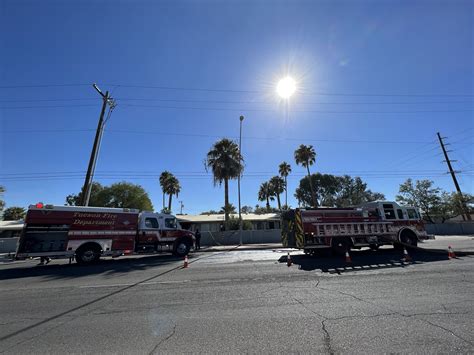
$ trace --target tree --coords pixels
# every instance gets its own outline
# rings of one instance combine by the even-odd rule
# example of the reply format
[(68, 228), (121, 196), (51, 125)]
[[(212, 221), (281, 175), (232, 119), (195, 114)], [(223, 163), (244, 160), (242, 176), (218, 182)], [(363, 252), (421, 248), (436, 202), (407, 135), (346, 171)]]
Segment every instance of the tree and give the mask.
[(168, 210), (171, 211), (172, 201), (172, 196), (174, 195), (178, 196), (181, 190), (181, 187), (178, 179), (173, 175), (172, 175), (167, 178), (167, 179), (165, 183), (165, 191), (169, 196), (168, 206)]
[(287, 177), (291, 171), (291, 166), (286, 162), (282, 162), (279, 166), (279, 174), (284, 178), (285, 186), (285, 204), (286, 208), (288, 206), (287, 195)]
[[(234, 142), (226, 138), (224, 138), (213, 145), (207, 155), (205, 162), (206, 172), (208, 168), (212, 170), (214, 185), (220, 185), (224, 182), (225, 201), (224, 206), (229, 206), (229, 188), (228, 184), (230, 179), (237, 179), (242, 174), (243, 168), (243, 159), (240, 153), (238, 145)], [(227, 221), (229, 217), (229, 213), (225, 213), (225, 221)]]
[(220, 214), (220, 212), (215, 210), (211, 210), (209, 211), (205, 211), (200, 213), (200, 215), (213, 215)]
[[(98, 183), (93, 183), (91, 193), (90, 206), (120, 208), (132, 208), (142, 210), (153, 211), (153, 206), (147, 193), (141, 186), (127, 182), (120, 182), (104, 187)], [(78, 205), (81, 200), (81, 193), (74, 195), (67, 196), (66, 200), (69, 205)]]
[(8, 207), (10, 208), (5, 209), (3, 213), (3, 220), (6, 221), (23, 220), (26, 214), (26, 210), (24, 208), (20, 207)]
[(221, 214), (225, 214), (229, 215), (231, 214), (235, 214), (237, 213), (236, 208), (233, 204), (230, 203), (226, 206), (221, 207), (220, 211), (218, 212)]
[(270, 193), (277, 198), (278, 208), (280, 210), (281, 210), (281, 206), (280, 195), (284, 191), (285, 187), (285, 182), (282, 177), (278, 176), (275, 176), (270, 179), (269, 183)]
[(251, 213), (253, 212), (253, 208), (251, 206), (245, 205), (246, 206), (242, 206), (241, 211), (242, 213), (247, 214)]
[(5, 191), (5, 187), (0, 185), (0, 212), (2, 211), (5, 205), (5, 203), (3, 199), (3, 195)]
[[(312, 185), (316, 186), (315, 193), (317, 203), (321, 206), (334, 207), (345, 207), (357, 205), (367, 202), (386, 199), (384, 195), (379, 193), (375, 193), (367, 189), (367, 184), (362, 181), (359, 177), (353, 178), (347, 175), (341, 176), (336, 176), (329, 174), (321, 174), (317, 173), (311, 175)], [(311, 205), (312, 199), (310, 185), (307, 177), (300, 180), (299, 187), (295, 190), (295, 195), (300, 205), (306, 206)]]
[(409, 177), (399, 188), (399, 195), (396, 196), (396, 201), (404, 205), (408, 205), (420, 208), (430, 223), (434, 223), (434, 216), (442, 211), (442, 198), (441, 189), (433, 186), (433, 181), (429, 180), (418, 180), (414, 183)]
[(261, 201), (266, 201), (266, 207), (268, 211), (270, 208), (270, 200), (274, 201), (274, 198), (271, 192), (270, 186), (269, 182), (265, 182), (261, 184), (260, 187), (258, 194), (258, 200)]
[(359, 205), (368, 202), (379, 200), (384, 200), (385, 196), (380, 193), (375, 193), (370, 190), (367, 190), (367, 184), (359, 177), (353, 178), (347, 175), (338, 178), (339, 186), (339, 190), (335, 199), (334, 204), (337, 207), (343, 207)]
[(255, 207), (254, 212), (256, 214), (260, 214), (258, 215), (269, 213), (279, 213), (280, 211), (276, 208), (270, 207), (270, 208), (259, 206), (258, 203)]
[[(310, 180), (307, 176), (300, 180), (299, 186), (295, 192), (295, 196), (300, 206), (310, 206), (314, 205), (314, 201), (316, 201), (316, 205), (329, 206), (334, 206), (337, 192), (340, 190), (340, 182), (337, 177), (333, 175), (316, 173), (311, 175)], [(311, 190), (311, 186), (315, 186), (316, 190)]]
[[(240, 226), (239, 219), (234, 217), (230, 217), (230, 218), (225, 224), (225, 230), (239, 230), (239, 224)], [(245, 230), (251, 230), (252, 228), (253, 227), (251, 222), (249, 221), (242, 221), (242, 229)]]
[(309, 168), (310, 164), (312, 166), (315, 161), (316, 157), (316, 153), (312, 145), (307, 146), (302, 144), (294, 153), (294, 156), (296, 164), (307, 168), (308, 175), (312, 199), (313, 207), (318, 207), (317, 202), (312, 182), (310, 176), (311, 176)]
[(168, 181), (173, 175), (168, 171), (164, 171), (160, 174), (159, 181), (160, 185), (162, 189), (163, 199), (162, 198), (163, 206), (161, 207), (165, 208), (165, 198), (166, 188)]
[[(105, 189), (101, 184), (97, 182), (93, 182), (92, 184), (90, 198), (89, 202), (89, 206), (105, 206), (105, 200), (100, 199), (104, 196), (100, 193)], [(83, 192), (81, 188), (81, 192), (77, 194), (71, 194), (66, 197), (66, 204), (70, 206), (80, 206), (81, 204)]]

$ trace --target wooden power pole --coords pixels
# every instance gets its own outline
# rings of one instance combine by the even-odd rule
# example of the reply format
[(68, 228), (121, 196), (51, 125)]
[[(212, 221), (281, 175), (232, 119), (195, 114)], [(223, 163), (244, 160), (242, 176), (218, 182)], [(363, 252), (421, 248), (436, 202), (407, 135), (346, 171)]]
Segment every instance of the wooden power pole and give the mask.
[(461, 208), (463, 212), (464, 210), (465, 216), (463, 213), (462, 216), (464, 221), (468, 220), (471, 221), (472, 219), (465, 203), (464, 198), (459, 185), (454, 171), (451, 164), (451, 161), (448, 156), (443, 139), (438, 131), (437, 135), (447, 164), (455, 186), (458, 193), (461, 199)]
[(94, 173), (96, 161), (104, 126), (104, 116), (107, 104), (113, 102), (107, 90), (105, 94), (103, 94), (95, 83), (93, 86), (96, 90), (103, 98), (103, 102), (96, 133), (87, 171), (82, 191), (81, 206), (88, 206), (92, 187), (92, 177)]

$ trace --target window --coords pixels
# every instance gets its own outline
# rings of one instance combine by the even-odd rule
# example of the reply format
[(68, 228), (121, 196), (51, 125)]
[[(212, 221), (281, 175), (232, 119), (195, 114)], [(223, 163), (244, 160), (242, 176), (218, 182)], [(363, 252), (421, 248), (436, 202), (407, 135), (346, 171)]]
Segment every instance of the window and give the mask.
[(418, 219), (418, 217), (415, 209), (407, 209), (408, 217), (410, 219)]
[(145, 227), (148, 228), (158, 229), (159, 228), (158, 221), (157, 222), (156, 218), (146, 218), (145, 221)]
[[(393, 209), (389, 209), (384, 207), (384, 211), (385, 219), (396, 219), (395, 211)], [(390, 204), (389, 206), (391, 206)]]
[(275, 223), (273, 221), (269, 221), (268, 224), (268, 229), (275, 229)]
[(177, 227), (177, 223), (175, 218), (166, 218), (165, 221), (165, 227), (169, 229), (176, 229)]
[(404, 219), (403, 212), (401, 209), (397, 209), (398, 220), (399, 219)]

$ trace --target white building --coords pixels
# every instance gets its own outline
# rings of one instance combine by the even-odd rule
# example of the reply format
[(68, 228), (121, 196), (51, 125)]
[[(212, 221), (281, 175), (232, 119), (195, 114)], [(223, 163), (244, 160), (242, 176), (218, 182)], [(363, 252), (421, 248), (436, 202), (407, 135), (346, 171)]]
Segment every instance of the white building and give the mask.
[[(202, 232), (219, 232), (224, 224), (225, 214), (206, 214), (204, 215), (178, 215), (176, 216), (182, 227), (189, 230), (194, 231), (198, 228)], [(280, 218), (279, 214), (273, 213), (269, 213), (265, 214), (242, 214), (242, 220), (251, 222), (253, 230), (267, 230), (280, 229)], [(238, 219), (238, 214), (231, 214), (230, 218)]]

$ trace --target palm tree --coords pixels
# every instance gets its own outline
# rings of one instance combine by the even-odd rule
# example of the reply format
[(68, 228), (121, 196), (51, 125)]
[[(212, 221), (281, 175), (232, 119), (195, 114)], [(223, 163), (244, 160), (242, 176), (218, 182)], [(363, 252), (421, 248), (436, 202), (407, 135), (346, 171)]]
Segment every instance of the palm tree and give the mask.
[(279, 173), (284, 179), (285, 185), (285, 204), (286, 208), (288, 208), (287, 197), (287, 177), (291, 171), (291, 166), (286, 162), (282, 162), (279, 166)]
[(294, 153), (295, 160), (297, 165), (301, 165), (307, 168), (308, 177), (310, 185), (311, 192), (313, 203), (313, 207), (317, 207), (317, 203), (311, 179), (311, 175), (310, 173), (309, 166), (315, 162), (316, 157), (316, 153), (312, 145), (307, 146), (302, 144)]
[(169, 179), (173, 176), (169, 171), (163, 171), (160, 176), (159, 178), (159, 182), (162, 189), (163, 195), (163, 210), (165, 207), (165, 196), (167, 183)]
[(175, 196), (178, 197), (181, 187), (179, 181), (175, 176), (171, 175), (167, 181), (166, 187), (166, 191), (169, 195), (168, 209), (171, 213), (172, 197), (173, 195), (177, 195)]
[(266, 207), (268, 211), (270, 208), (270, 200), (274, 200), (273, 196), (271, 192), (271, 187), (269, 182), (265, 182), (261, 184), (260, 187), (258, 194), (258, 200), (261, 201), (265, 201), (266, 199)]
[(280, 194), (283, 193), (285, 187), (285, 183), (283, 179), (279, 176), (275, 176), (270, 179), (269, 183), (270, 187), (270, 193), (277, 198), (278, 208), (281, 212), (281, 209)]
[[(240, 153), (238, 145), (234, 142), (226, 138), (224, 138), (214, 143), (207, 155), (205, 162), (206, 170), (211, 168), (213, 175), (214, 185), (220, 185), (224, 182), (225, 201), (224, 206), (229, 206), (229, 189), (228, 184), (229, 180), (238, 178), (243, 170), (243, 159)], [(227, 222), (229, 218), (228, 209), (226, 209), (225, 220)]]
[(0, 185), (0, 211), (2, 211), (5, 205), (4, 199), (3, 201), (1, 194), (2, 196), (5, 191), (5, 187)]

